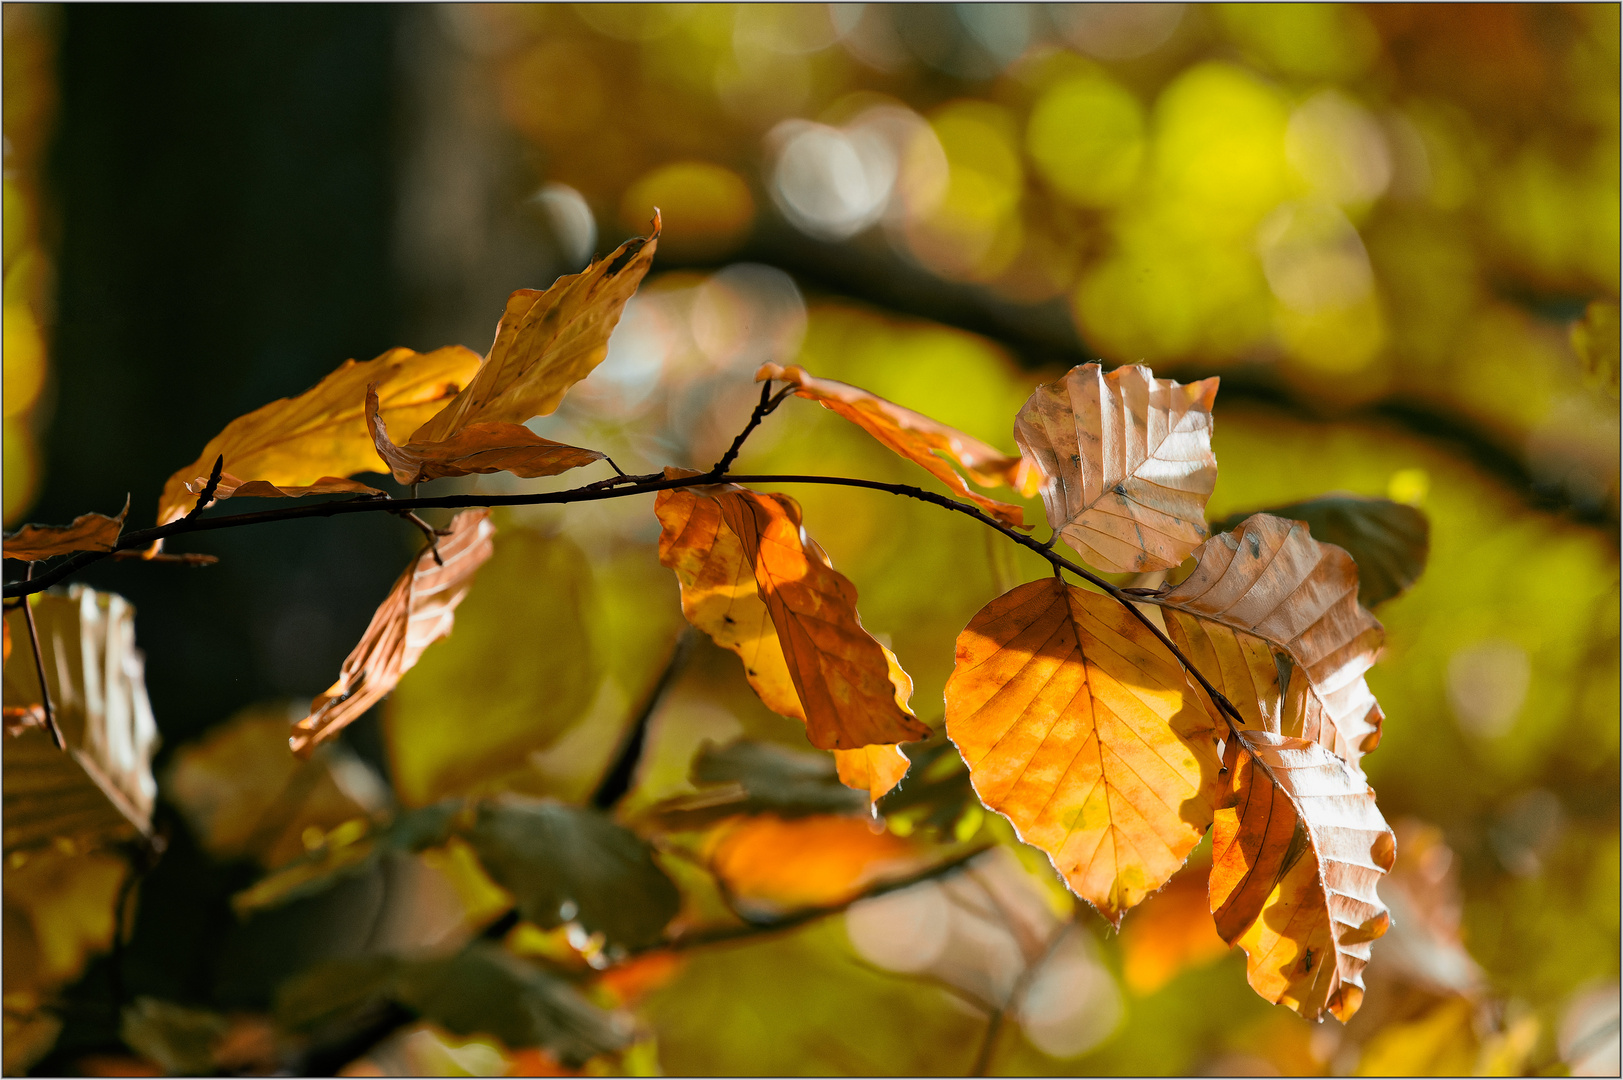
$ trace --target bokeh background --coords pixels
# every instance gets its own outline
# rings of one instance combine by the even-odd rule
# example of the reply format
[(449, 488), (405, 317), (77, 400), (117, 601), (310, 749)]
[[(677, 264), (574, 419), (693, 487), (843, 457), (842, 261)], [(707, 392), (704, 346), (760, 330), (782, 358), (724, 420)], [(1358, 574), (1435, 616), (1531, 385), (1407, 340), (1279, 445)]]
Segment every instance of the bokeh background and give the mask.
[[(1014, 1073), (1616, 1072), (1619, 965), (1619, 15), (1614, 5), (588, 5), (4, 7), (4, 511), (7, 527), (122, 506), (144, 526), (163, 480), (234, 416), (307, 387), (346, 358), (460, 342), (483, 353), (507, 292), (574, 271), (664, 214), (659, 256), (598, 370), (536, 431), (610, 452), (627, 471), (709, 464), (749, 414), (754, 367), (769, 359), (861, 385), (1012, 450), (1011, 420), (1033, 385), (1085, 360), (1144, 364), (1180, 380), (1220, 374), (1212, 518), (1340, 490), (1409, 502), (1431, 518), (1431, 565), (1413, 591), (1380, 607), (1388, 651), (1369, 679), (1389, 719), (1366, 769), (1407, 856), (1388, 896), (1400, 929), (1376, 947), (1365, 1010), (1350, 1027), (1309, 1025), (1250, 994), (1240, 958), (1209, 949), (1175, 888), (1111, 933), (1093, 917), (990, 1054), (991, 1070)], [(329, 785), (288, 812), (287, 850), (233, 848), (210, 832), (192, 781), (213, 767), (282, 776), (264, 735), (328, 683), (417, 541), (407, 526), (374, 515), (209, 535), (216, 567), (103, 563), (84, 580), (132, 599), (162, 746), (157, 762), (168, 851), (143, 881), (115, 977), (109, 902), (125, 871), (55, 878), (93, 928), (52, 929), (36, 886), (7, 879), (7, 1071), (71, 1072), (153, 1065), (122, 1037), (114, 992), (237, 1019), (263, 1017), (282, 979), (347, 949), (422, 886), (386, 873), (247, 919), (228, 898), (347, 822), (497, 787), (582, 800), (680, 631), (675, 585), (656, 561), (650, 507), (630, 501), (514, 513), (450, 640), (429, 653), (388, 704), (346, 733)], [(783, 936), (696, 953), (634, 995), (642, 1068), (684, 1073), (962, 1073), (1015, 945), (970, 933), (916, 946), (957, 960), (931, 969), (885, 944), (918, 911), (860, 908)], [(863, 618), (914, 675), (919, 717), (936, 726), (955, 633), (986, 600), (1037, 570), (938, 510), (873, 493), (804, 489), (807, 527), (861, 591)], [(657, 711), (627, 814), (685, 790), (695, 749), (741, 736), (803, 748), (802, 734), (751, 699), (730, 657), (702, 647)], [(823, 410), (791, 400), (752, 441), (739, 466), (923, 482), (923, 476)], [(418, 1023), (352, 1066), (364, 1072), (522, 1072), (540, 1060)], [(1066, 902), (1018, 855), (990, 870), (1061, 913)], [(261, 1020), (250, 1046), (222, 1070), (275, 1060), (280, 1034)], [(10, 1024), (44, 1000), (51, 1018), (14, 1061)], [(13, 915), (52, 960), (13, 965)], [(951, 827), (958, 842), (997, 827), (967, 815)], [(458, 926), (489, 918), (470, 898)]]

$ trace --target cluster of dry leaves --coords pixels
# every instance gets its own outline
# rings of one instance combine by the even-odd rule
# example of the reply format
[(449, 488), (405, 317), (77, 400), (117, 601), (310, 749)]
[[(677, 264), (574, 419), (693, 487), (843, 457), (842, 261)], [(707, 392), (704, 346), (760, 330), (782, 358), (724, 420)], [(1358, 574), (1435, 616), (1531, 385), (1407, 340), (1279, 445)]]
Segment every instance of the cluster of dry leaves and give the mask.
[[(1371, 942), (1389, 927), (1375, 884), (1393, 865), (1396, 846), (1359, 764), (1378, 741), (1382, 714), (1364, 680), (1381, 646), (1382, 627), (1360, 603), (1358, 568), (1344, 549), (1315, 540), (1304, 523), (1259, 513), (1209, 538), (1204, 511), (1217, 477), (1211, 439), (1215, 378), (1184, 386), (1135, 365), (1108, 372), (1090, 363), (1036, 389), (1016, 419), (1017, 457), (861, 389), (768, 363), (757, 374), (854, 422), (1007, 529), (1024, 528), (1022, 507), (972, 490), (968, 483), (1041, 495), (1050, 527), (1097, 571), (1190, 571), (1174, 584), (1133, 591), (1137, 607), (1056, 576), (1023, 584), (987, 604), (961, 633), (945, 699), (945, 730), (968, 766), (976, 795), (1049, 856), (1072, 890), (1112, 922), (1167, 884), (1209, 829), (1213, 838), (1208, 900), (1220, 936), (1248, 953), (1250, 982), (1259, 994), (1313, 1019), (1328, 1011), (1345, 1021), (1359, 1006)], [(386, 494), (349, 477), (384, 466), (402, 484), (490, 471), (549, 477), (603, 458), (599, 453), (538, 438), (523, 423), (554, 411), (569, 388), (602, 361), (619, 314), (650, 266), (658, 241), (655, 232), (545, 290), (513, 293), (487, 357), (453, 346), (425, 354), (398, 348), (366, 363), (348, 362), (309, 391), (235, 419), (166, 485), (157, 510), (160, 525), (193, 513), (217, 458), (224, 464), (211, 498), (347, 493), (384, 500)], [(808, 534), (795, 499), (724, 482), (723, 476), (667, 469), (655, 502), (661, 562), (677, 574), (687, 621), (739, 656), (750, 684), (771, 709), (803, 722), (811, 744), (833, 752), (841, 781), (877, 800), (901, 781), (910, 763), (898, 746), (930, 734), (909, 707), (913, 681), (857, 617), (857, 590)], [(293, 728), (292, 749), (304, 756), (386, 695), (428, 646), (451, 631), (455, 610), (494, 547), (488, 510), (466, 510), (402, 574), (333, 684)], [(124, 521), (90, 514), (61, 529), (30, 526), (5, 541), (5, 556), (26, 559), (114, 547)]]

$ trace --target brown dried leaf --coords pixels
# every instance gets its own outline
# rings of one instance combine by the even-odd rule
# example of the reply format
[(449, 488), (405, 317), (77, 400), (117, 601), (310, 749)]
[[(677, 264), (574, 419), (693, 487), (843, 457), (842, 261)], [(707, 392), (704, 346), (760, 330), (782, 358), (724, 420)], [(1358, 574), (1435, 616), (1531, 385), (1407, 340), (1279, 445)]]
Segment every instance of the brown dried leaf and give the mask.
[(1199, 842), (1211, 820), (1218, 764), (1212, 720), (1189, 688), (1184, 672), (1165, 648), (1130, 612), (1109, 598), (1050, 578), (1020, 586), (981, 609), (958, 638), (956, 667), (946, 686), (946, 729), (968, 765), (980, 801), (1010, 819), (1022, 839), (1046, 852), (1071, 889), (1112, 921), (1165, 884)]
[(1307, 1019), (1318, 1019), (1326, 1009), (1345, 1023), (1357, 1010), (1363, 997), (1362, 972), (1369, 959), (1371, 942), (1386, 932), (1391, 919), (1376, 890), (1380, 877), (1394, 866), (1395, 841), (1364, 778), (1319, 744), (1260, 731), (1240, 730), (1232, 735), (1224, 752), (1229, 781), (1213, 824), (1213, 865), (1208, 897), (1221, 938), (1247, 951), (1249, 983), (1264, 999), (1289, 1006)]
[(130, 507), (129, 497), (116, 518), (92, 512), (78, 516), (68, 526), (53, 526), (26, 524), (3, 540), (3, 557), (28, 561), (37, 561), (76, 551), (112, 551), (117, 541)]
[(1141, 572), (1176, 567), (1206, 536), (1204, 508), (1216, 482), (1216, 461), (1211, 449), (1212, 408), (1219, 381), (1214, 377), (1186, 385), (1154, 377), (1148, 368), (1134, 364), (1105, 374), (1096, 362), (1075, 367), (1063, 379), (1037, 387), (1016, 418), (1015, 437), (1025, 456), (1042, 475), (1041, 493), (1051, 527), (1091, 564), (1112, 572)]
[(553, 413), (570, 387), (588, 375), (606, 356), (608, 340), (626, 304), (649, 269), (657, 246), (661, 222), (656, 215), (650, 237), (629, 239), (607, 258), (595, 261), (582, 273), (561, 277), (545, 291), (523, 289), (511, 293), (490, 352), (467, 387), (439, 413), (415, 430), (409, 441), (415, 444), (443, 443), (474, 423), (521, 424), (534, 417)]
[(444, 441), (432, 443), (411, 442), (399, 447), (390, 441), (385, 424), (378, 415), (375, 387), (367, 390), (367, 421), (377, 451), (399, 483), (409, 485), (439, 478), (505, 471), (524, 478), (551, 476), (603, 459), (603, 453), (582, 449), (539, 437), (519, 423), (474, 423)]
[(859, 388), (840, 382), (814, 377), (800, 367), (766, 363), (756, 372), (756, 381), (775, 380), (791, 384), (799, 397), (821, 402), (823, 406), (859, 426), (892, 451), (922, 466), (954, 492), (971, 500), (1008, 525), (1024, 528), (1022, 508), (972, 492), (948, 463), (956, 464), (971, 479), (984, 487), (1006, 484), (1027, 495), (1035, 494), (1038, 478), (1021, 457), (1006, 456), (995, 448), (963, 432)]
[[(906, 707), (913, 686), (890, 652), (863, 629), (856, 611), (856, 587), (831, 567), (826, 555), (801, 529), (799, 505), (789, 496), (761, 494), (733, 485), (664, 490), (655, 502), (661, 526), (660, 561), (678, 574), (684, 610), (691, 624), (740, 656), (750, 683), (770, 709), (806, 722), (809, 741), (823, 749), (855, 751), (876, 744), (892, 744), (927, 737), (928, 731)], [(855, 777), (855, 760), (846, 760), (845, 771)], [(862, 786), (873, 790), (871, 774)]]
[(400, 347), (367, 362), (348, 361), (314, 387), (297, 397), (280, 399), (235, 420), (206, 445), (196, 461), (175, 472), (167, 482), (158, 507), (158, 524), (165, 524), (187, 514), (196, 502), (186, 483), (210, 472), (218, 456), (235, 476), (283, 488), (319, 485), (323, 478), (343, 477), (380, 468), (365, 418), (366, 389), (375, 382), (379, 387), (381, 415), (390, 423), (407, 429), (431, 417), (471, 379), (479, 368), (480, 357), (462, 346), (450, 346), (423, 355)]
[(464, 511), (453, 520), (448, 534), (437, 540), (439, 563), (430, 549), (422, 552), (396, 582), (342, 668), (339, 679), (326, 692), (313, 700), (310, 715), (294, 724), (290, 744), (295, 753), (306, 756), (317, 744), (330, 738), (390, 692), (431, 643), (451, 633), (455, 610), (468, 591), (475, 571), (493, 554), (493, 529), (486, 509)]
[(1364, 678), (1379, 652), (1384, 635), (1380, 623), (1356, 601), (1359, 588), (1357, 566), (1343, 549), (1314, 540), (1305, 524), (1257, 513), (1232, 532), (1215, 536), (1198, 548), (1196, 569), (1177, 587), (1146, 599), (1163, 607), (1169, 636), (1245, 717), (1250, 727), (1321, 743), (1358, 771), (1360, 757), (1378, 744), (1383, 715)]
[[(229, 473), (222, 473), (213, 496), (213, 501), (236, 497), (298, 498), (309, 494), (368, 494), (382, 496), (384, 492), (359, 481), (329, 476), (320, 477), (311, 484), (279, 486), (262, 480), (244, 481)], [(209, 477), (200, 475), (186, 484), (186, 490), (199, 495), (206, 489)]]

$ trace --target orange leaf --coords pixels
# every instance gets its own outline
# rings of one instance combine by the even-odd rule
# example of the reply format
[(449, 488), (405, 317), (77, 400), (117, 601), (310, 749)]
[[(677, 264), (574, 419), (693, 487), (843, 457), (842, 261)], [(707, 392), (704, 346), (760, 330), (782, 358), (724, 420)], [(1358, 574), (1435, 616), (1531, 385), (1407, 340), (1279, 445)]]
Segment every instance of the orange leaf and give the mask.
[(1186, 864), (1150, 902), (1138, 908), (1122, 928), (1123, 975), (1128, 986), (1139, 995), (1149, 995), (1162, 987), (1183, 970), (1205, 965), (1228, 952), (1230, 947), (1216, 932), (1207, 899), (1208, 864)]
[(578, 448), (539, 437), (519, 423), (474, 423), (444, 441), (431, 443), (413, 442), (398, 447), (391, 442), (378, 412), (375, 388), (367, 389), (367, 421), (377, 451), (399, 483), (409, 485), (439, 478), (506, 471), (525, 478), (552, 476), (603, 458), (603, 453)]
[(453, 520), (449, 533), (436, 543), (443, 566), (436, 562), (433, 551), (424, 551), (398, 580), (378, 609), (360, 641), (343, 664), (338, 682), (312, 701), (310, 715), (294, 724), (290, 746), (303, 757), (387, 695), (431, 643), (451, 633), (455, 611), (470, 587), (474, 572), (493, 554), (493, 532), (488, 510), (466, 510)]
[[(346, 493), (384, 495), (383, 491), (355, 480), (328, 476), (320, 477), (313, 484), (280, 486), (262, 480), (244, 481), (229, 473), (222, 473), (213, 497), (214, 501), (235, 497), (279, 497), (296, 498), (311, 494), (335, 494)], [(200, 476), (186, 484), (186, 490), (198, 495), (207, 488), (208, 476)]]
[(847, 750), (837, 749), (833, 751), (838, 778), (846, 787), (868, 791), (871, 801), (876, 801), (892, 789), (906, 774), (912, 762), (897, 744), (875, 744)]
[(217, 457), (224, 455), (225, 466), (236, 476), (282, 488), (320, 485), (321, 480), (379, 470), (379, 463), (365, 420), (366, 387), (378, 383), (382, 415), (387, 421), (407, 428), (424, 422), (472, 378), (480, 363), (478, 355), (460, 346), (449, 346), (424, 355), (399, 347), (367, 362), (348, 361), (301, 396), (280, 399), (234, 420), (204, 448), (196, 461), (177, 471), (167, 481), (157, 510), (160, 525), (186, 515), (196, 502), (186, 483), (210, 472)]
[(756, 381), (775, 380), (790, 383), (798, 396), (822, 402), (823, 406), (861, 427), (893, 452), (922, 466), (957, 494), (970, 499), (1006, 524), (1024, 528), (1022, 508), (973, 492), (947, 462), (954, 463), (981, 486), (1009, 485), (1028, 494), (1035, 494), (1037, 477), (1024, 467), (1023, 458), (1008, 456), (963, 432), (859, 388), (840, 382), (814, 377), (798, 366), (783, 367), (769, 362), (756, 371)]
[(1391, 920), (1377, 892), (1377, 880), (1394, 866), (1395, 842), (1363, 777), (1318, 743), (1253, 730), (1239, 730), (1230, 737), (1224, 758), (1229, 780), (1213, 824), (1213, 865), (1208, 894), (1219, 935), (1247, 951), (1249, 984), (1266, 1000), (1286, 1005), (1308, 1019), (1317, 1019), (1327, 1009), (1345, 1023), (1358, 1008), (1363, 996), (1362, 972), (1369, 959), (1371, 941), (1385, 933)]
[(661, 224), (656, 214), (650, 237), (631, 239), (578, 274), (561, 277), (545, 291), (523, 289), (511, 293), (490, 351), (468, 386), (440, 412), (414, 431), (410, 443), (442, 443), (475, 423), (521, 424), (533, 417), (553, 413), (569, 388), (588, 375), (606, 356), (608, 340), (626, 304), (649, 269), (656, 249)]
[(1073, 890), (1118, 926), (1123, 913), (1163, 885), (1182, 864), (1211, 822), (1213, 789), (1219, 768), (1211, 719), (1188, 688), (1185, 675), (1161, 643), (1123, 607), (1108, 598), (1049, 578), (1020, 586), (981, 609), (958, 638), (956, 667), (946, 686), (946, 728), (965, 759), (981, 802), (1010, 819), (1024, 841), (1044, 850)]
[(15, 533), (3, 538), (3, 557), (28, 561), (38, 561), (74, 551), (113, 551), (129, 510), (130, 502), (128, 496), (124, 507), (115, 518), (93, 512), (78, 516), (67, 526), (24, 525)]
[(706, 846), (710, 867), (740, 905), (775, 914), (799, 908), (827, 906), (849, 901), (878, 880), (905, 875), (920, 866), (923, 858), (910, 844), (887, 831), (874, 832), (863, 819), (837, 816), (815, 816), (786, 820), (770, 815), (734, 819), (718, 827)]
[(655, 502), (661, 526), (660, 562), (676, 571), (682, 590), (684, 611), (690, 623), (742, 657), (751, 686), (773, 711), (805, 721), (810, 742), (821, 749), (848, 750), (925, 738), (930, 733), (906, 707), (912, 684), (889, 652), (862, 627), (856, 609), (856, 588), (834, 569), (819, 546), (803, 534), (799, 506), (790, 496), (758, 493), (734, 485), (664, 490)]
[(1215, 377), (1186, 385), (1154, 377), (1149, 369), (1135, 364), (1104, 373), (1097, 362), (1074, 367), (1063, 379), (1037, 387), (1016, 418), (1015, 441), (1042, 476), (1041, 492), (1050, 526), (1091, 564), (1112, 572), (1141, 572), (1176, 567), (1206, 536), (1204, 507), (1215, 485), (1217, 470), (1211, 447), (1211, 410), (1219, 380)]
[(1165, 609), (1168, 634), (1195, 664), (1246, 717), (1247, 726), (1321, 743), (1358, 771), (1360, 757), (1378, 744), (1383, 715), (1363, 676), (1374, 663), (1384, 636), (1380, 623), (1358, 603), (1358, 571), (1351, 557), (1339, 547), (1313, 540), (1306, 524), (1257, 513), (1234, 531), (1211, 538), (1197, 549), (1198, 563), (1191, 575), (1177, 587), (1149, 599)]

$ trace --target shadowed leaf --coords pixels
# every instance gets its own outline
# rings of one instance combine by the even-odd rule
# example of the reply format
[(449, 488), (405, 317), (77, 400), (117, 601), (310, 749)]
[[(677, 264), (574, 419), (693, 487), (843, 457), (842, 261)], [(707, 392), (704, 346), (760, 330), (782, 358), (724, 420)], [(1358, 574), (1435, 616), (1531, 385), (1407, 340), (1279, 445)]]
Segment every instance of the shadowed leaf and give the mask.
[(310, 715), (294, 725), (290, 745), (296, 753), (307, 754), (318, 743), (332, 737), (389, 693), (430, 644), (451, 632), (455, 609), (470, 588), (473, 575), (494, 551), (488, 510), (469, 510), (456, 516), (448, 534), (437, 541), (439, 563), (432, 550), (424, 550), (395, 584), (344, 664), (337, 682), (312, 702)]
[(787, 496), (762, 494), (732, 485), (662, 491), (655, 504), (661, 525), (660, 562), (676, 571), (688, 621), (740, 656), (752, 688), (773, 711), (805, 721), (811, 744), (825, 749), (854, 751), (873, 744), (891, 745), (928, 736), (928, 729), (914, 718), (906, 704), (913, 686), (890, 652), (863, 629), (856, 610), (856, 590), (801, 528), (799, 504)]
[[(1280, 518), (1306, 522), (1314, 539), (1345, 549), (1357, 565), (1359, 581), (1359, 602), (1369, 609), (1400, 594), (1416, 582), (1425, 568), (1429, 552), (1429, 522), (1424, 513), (1414, 507), (1384, 499), (1349, 496), (1333, 496), (1256, 511)], [(1253, 512), (1235, 514), (1212, 524), (1213, 534), (1237, 529)]]
[(314, 387), (297, 397), (280, 399), (235, 420), (206, 445), (196, 461), (175, 472), (166, 483), (158, 508), (159, 525), (186, 515), (196, 502), (186, 483), (209, 473), (217, 457), (224, 455), (225, 467), (236, 477), (284, 488), (318, 485), (322, 480), (379, 470), (379, 461), (365, 420), (366, 387), (378, 383), (381, 414), (385, 421), (407, 430), (431, 417), (475, 375), (481, 359), (463, 346), (450, 346), (425, 354), (398, 347), (368, 362), (348, 361)]
[(1219, 382), (1216, 376), (1187, 385), (1154, 377), (1148, 368), (1133, 364), (1104, 374), (1097, 362), (1074, 367), (1062, 380), (1039, 386), (1021, 409), (1014, 426), (1017, 444), (1042, 476), (1041, 492), (1050, 526), (1091, 564), (1111, 572), (1141, 572), (1175, 567), (1205, 538), (1204, 506), (1215, 485), (1217, 470), (1210, 444), (1212, 425), (1211, 410)]
[(1011, 457), (961, 431), (849, 384), (815, 377), (798, 366), (783, 367), (771, 362), (758, 369), (755, 380), (779, 380), (794, 386), (797, 396), (821, 402), (823, 406), (863, 428), (888, 449), (920, 465), (960, 496), (971, 499), (1001, 521), (1016, 527), (1024, 527), (1022, 508), (971, 491), (949, 462), (958, 466), (971, 479), (983, 486), (1009, 485), (1027, 495), (1035, 494), (1038, 478), (1021, 457)]
[(1214, 536), (1197, 550), (1197, 568), (1178, 586), (1146, 599), (1163, 607), (1169, 636), (1238, 709), (1251, 727), (1322, 743), (1356, 770), (1362, 756), (1378, 744), (1383, 715), (1363, 677), (1375, 660), (1384, 635), (1380, 623), (1357, 603), (1358, 570), (1345, 550), (1313, 540), (1304, 524), (1260, 514), (1247, 519), (1237, 531)]
[(1363, 997), (1362, 972), (1370, 956), (1370, 943), (1388, 929), (1390, 918), (1377, 893), (1377, 882), (1394, 864), (1395, 840), (1375, 804), (1374, 794), (1362, 777), (1319, 744), (1260, 731), (1240, 730), (1229, 739), (1224, 757), (1229, 779), (1213, 824), (1213, 864), (1208, 895), (1219, 935), (1248, 953), (1248, 980), (1261, 996), (1315, 1020), (1327, 1009), (1344, 1022), (1356, 1012)]
[(1020, 586), (981, 609), (958, 638), (956, 667), (946, 687), (946, 731), (964, 756), (982, 803), (1009, 818), (1023, 839), (1047, 853), (1073, 890), (1117, 925), (1123, 913), (1163, 885), (1196, 846), (1210, 821), (1213, 786), (1218, 768), (1211, 720), (1192, 695), (1181, 668), (1147, 629), (1114, 600), (1048, 579)]
[(823, 755), (795, 751), (779, 745), (739, 740), (720, 748), (707, 740), (694, 759), (689, 777), (701, 791), (665, 800), (651, 810), (652, 819), (661, 829), (676, 830), (701, 828), (727, 816), (771, 812), (785, 818), (817, 814), (859, 814), (868, 803), (862, 795), (839, 782), (834, 765)]
[[(262, 480), (244, 481), (229, 473), (222, 473), (212, 501), (236, 497), (298, 498), (309, 494), (366, 494), (381, 496), (385, 492), (359, 481), (329, 476), (320, 477), (311, 484), (279, 486)], [(208, 476), (199, 476), (186, 484), (186, 489), (194, 494), (201, 494), (207, 488)]]
[(367, 422), (377, 450), (399, 484), (410, 485), (440, 478), (504, 471), (526, 478), (551, 476), (603, 459), (602, 453), (561, 444), (536, 435), (520, 423), (472, 423), (442, 442), (411, 442), (399, 447), (391, 442), (379, 413), (375, 387), (367, 390)]
[(37, 561), (76, 551), (113, 551), (129, 510), (130, 502), (128, 496), (124, 508), (114, 517), (93, 513), (79, 515), (67, 526), (25, 524), (16, 532), (3, 538), (3, 557), (27, 561)]

